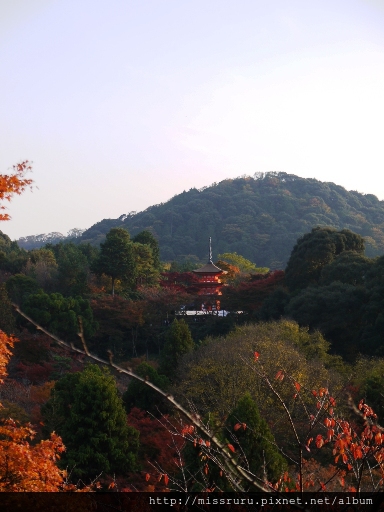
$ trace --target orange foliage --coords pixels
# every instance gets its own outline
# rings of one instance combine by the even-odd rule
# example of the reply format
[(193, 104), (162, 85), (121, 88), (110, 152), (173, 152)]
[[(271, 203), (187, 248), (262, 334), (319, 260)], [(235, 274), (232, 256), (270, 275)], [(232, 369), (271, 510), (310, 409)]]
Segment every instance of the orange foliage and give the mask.
[[(30, 179), (25, 179), (24, 176), (27, 172), (31, 170), (32, 168), (28, 161), (25, 161), (13, 166), (13, 173), (9, 175), (0, 175), (0, 202), (5, 200), (10, 201), (14, 194), (21, 194), (25, 189), (27, 187), (31, 185), (33, 181)], [(9, 220), (10, 218), (8, 214), (0, 214), (0, 221)], [(0, 210), (4, 210), (5, 206), (1, 205)]]
[(30, 445), (29, 440), (33, 439), (35, 432), (27, 426), (22, 427), (12, 420), (6, 420), (0, 426), (0, 492), (56, 492), (62, 489), (65, 473), (57, 468), (56, 462), (64, 448), (60, 437), (52, 432), (50, 440), (45, 440), (34, 446)]
[(6, 377), (7, 373), (6, 369), (11, 353), (10, 348), (12, 348), (16, 339), (12, 336), (7, 336), (4, 332), (0, 330), (0, 383), (3, 383), (3, 377)]
[[(0, 492), (28, 492), (35, 491), (56, 492), (64, 487), (65, 472), (58, 469), (55, 461), (60, 458), (60, 453), (65, 449), (59, 436), (52, 432), (50, 440), (45, 440), (33, 446), (29, 443), (35, 437), (35, 432), (29, 426), (21, 426), (11, 419), (0, 422)], [(6, 367), (11, 355), (10, 349), (16, 340), (14, 337), (6, 335), (3, 331), (0, 331), (0, 378), (7, 376)]]

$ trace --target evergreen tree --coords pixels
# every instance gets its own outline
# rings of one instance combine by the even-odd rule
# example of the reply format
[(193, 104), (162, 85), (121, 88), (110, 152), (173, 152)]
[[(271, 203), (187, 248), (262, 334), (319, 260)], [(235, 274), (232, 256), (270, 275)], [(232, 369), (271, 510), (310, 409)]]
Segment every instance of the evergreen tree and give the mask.
[(6, 288), (4, 283), (0, 283), (0, 330), (1, 330), (8, 334), (11, 334), (14, 328), (14, 323), (15, 325), (12, 309), (12, 305), (9, 299)]
[(329, 227), (322, 228), (313, 228), (311, 232), (306, 234), (299, 238), (292, 252), (286, 268), (286, 283), (291, 292), (305, 288), (309, 286), (318, 284), (320, 280), (323, 268), (333, 262), (336, 257), (346, 251), (352, 251), (358, 254), (363, 254), (365, 249), (364, 240), (361, 236), (346, 229), (339, 231)]
[[(160, 412), (164, 414), (164, 405), (156, 392), (146, 385), (137, 380), (133, 379), (130, 383), (126, 391), (123, 396), (123, 399), (126, 410), (129, 414), (132, 408), (136, 407), (145, 411), (149, 412), (155, 416), (159, 414), (159, 406), (161, 406), (161, 410)], [(146, 379), (164, 391), (168, 387), (169, 383), (168, 378), (158, 373), (156, 369), (144, 362), (137, 367), (136, 371), (137, 375)]]
[(249, 393), (246, 393), (239, 401), (237, 405), (230, 415), (227, 420), (228, 431), (230, 432), (231, 436), (230, 440), (231, 444), (241, 446), (241, 450), (237, 450), (238, 453), (243, 453), (239, 456), (247, 459), (241, 463), (246, 467), (249, 466), (249, 470), (258, 477), (273, 482), (277, 481), (287, 467), (287, 463), (277, 448), (272, 434), (265, 420), (261, 417), (257, 406)]
[(135, 276), (135, 259), (132, 245), (128, 231), (122, 228), (112, 228), (106, 236), (106, 241), (101, 244), (99, 256), (93, 266), (93, 270), (97, 275), (105, 274), (111, 277), (112, 281), (112, 295), (114, 295), (114, 287), (116, 279), (121, 279), (127, 281), (132, 281)]
[(144, 230), (136, 235), (133, 239), (133, 242), (149, 246), (152, 250), (153, 260), (153, 264), (156, 269), (160, 270), (161, 266), (160, 257), (160, 250), (158, 242), (151, 232)]
[(64, 297), (59, 293), (46, 294), (41, 289), (39, 292), (28, 296), (24, 303), (24, 309), (27, 314), (42, 326), (46, 328), (51, 332), (67, 339), (78, 339), (78, 317), (81, 316), (83, 324), (84, 334), (87, 339), (93, 336), (98, 326), (93, 317), (93, 313), (88, 300), (80, 298)]
[(93, 478), (102, 472), (122, 474), (135, 469), (136, 459), (135, 454), (138, 448), (138, 432), (133, 428), (128, 426), (125, 412), (122, 401), (117, 394), (116, 383), (107, 370), (101, 369), (96, 365), (87, 365), (83, 372), (68, 374), (58, 381), (52, 391), (50, 399), (42, 409), (46, 433), (55, 430), (61, 436), (66, 447), (60, 463), (63, 468), (68, 468), (74, 477)]
[(194, 344), (191, 333), (188, 326), (184, 320), (179, 320), (175, 319), (171, 325), (166, 335), (166, 341), (161, 356), (161, 362), (159, 370), (161, 374), (164, 374), (172, 380), (175, 376), (180, 357), (194, 349)]

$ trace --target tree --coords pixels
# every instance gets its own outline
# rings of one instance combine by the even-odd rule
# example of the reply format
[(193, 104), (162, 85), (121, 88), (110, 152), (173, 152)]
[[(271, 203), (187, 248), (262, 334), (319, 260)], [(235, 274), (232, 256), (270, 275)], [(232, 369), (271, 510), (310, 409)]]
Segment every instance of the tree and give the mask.
[(138, 432), (127, 425), (126, 416), (122, 401), (118, 396), (115, 381), (108, 371), (100, 369), (97, 365), (87, 365), (83, 372), (66, 375), (56, 383), (52, 391), (50, 399), (42, 409), (47, 431), (54, 429), (61, 435), (66, 446), (66, 450), (60, 465), (74, 471), (72, 476), (93, 478), (102, 472), (109, 474), (121, 474), (135, 469), (138, 440)]
[(175, 319), (172, 323), (166, 335), (166, 341), (161, 356), (161, 362), (159, 370), (160, 372), (170, 378), (171, 380), (175, 378), (178, 364), (181, 357), (187, 353), (193, 351), (195, 345), (194, 343), (188, 326), (184, 320), (179, 320)]
[[(202, 345), (198, 349), (183, 356), (180, 361), (177, 372), (178, 378), (174, 392), (177, 397), (185, 399), (194, 404), (200, 414), (217, 413), (220, 418), (226, 415), (235, 408), (247, 390), (256, 401), (262, 416), (272, 422), (276, 422), (278, 436), (286, 437), (287, 425), (281, 422), (281, 410), (273, 397), (255, 376), (253, 369), (244, 364), (250, 353), (259, 352), (263, 354), (263, 364), (267, 375), (275, 375), (282, 366), (294, 378), (298, 379), (309, 388), (318, 387), (327, 379), (334, 384), (335, 388), (340, 386), (340, 377), (320, 363), (325, 357), (327, 346), (325, 341), (318, 332), (309, 333), (307, 328), (301, 328), (292, 320), (239, 326), (226, 336), (205, 339)], [(292, 395), (289, 390), (288, 395), (283, 392), (282, 399), (289, 401)]]
[(155, 285), (159, 282), (160, 274), (155, 264), (155, 260), (153, 254), (152, 249), (150, 245), (138, 243), (132, 243), (136, 266), (136, 286), (149, 285)]
[(284, 284), (284, 271), (276, 271), (266, 274), (258, 275), (253, 279), (239, 283), (239, 284), (226, 287), (223, 290), (222, 304), (224, 309), (231, 311), (241, 311), (249, 313), (254, 313), (261, 309), (264, 302), (276, 289), (281, 288)]
[(57, 265), (55, 256), (51, 250), (44, 248), (36, 249), (29, 252), (29, 257), (24, 270), (24, 273), (34, 279), (40, 288), (47, 292), (53, 291), (57, 273)]
[[(251, 359), (249, 352), (242, 360), (243, 366), (247, 367), (270, 392), (280, 406), (280, 417), (284, 416), (292, 434), (291, 441), (284, 447), (290, 451), (287, 455), (297, 468), (298, 474), (286, 473), (275, 483), (265, 482), (251, 473), (247, 467), (242, 466), (236, 449), (232, 443), (225, 444), (211, 427), (211, 423), (206, 425), (195, 411), (191, 413), (170, 395), (128, 369), (123, 368), (113, 363), (112, 358), (108, 362), (90, 354), (84, 341), (84, 351), (71, 346), (59, 339), (55, 338), (59, 345), (89, 357), (120, 372), (136, 379), (150, 387), (170, 403), (187, 419), (188, 423), (183, 422), (181, 432), (173, 427), (169, 421), (165, 424), (173, 429), (173, 435), (179, 435), (187, 442), (192, 442), (195, 447), (199, 446), (199, 456), (203, 460), (213, 461), (234, 490), (244, 491), (244, 482), (247, 487), (251, 486), (263, 491), (267, 490), (281, 492), (295, 489), (301, 492), (315, 486), (318, 492), (327, 490), (328, 481), (338, 479), (338, 485), (332, 485), (332, 490), (360, 491), (365, 490), (379, 490), (383, 489), (384, 463), (384, 429), (376, 424), (376, 415), (362, 399), (357, 407), (352, 406), (361, 424), (354, 425), (350, 420), (335, 412), (336, 401), (327, 388), (313, 388), (314, 380), (310, 381), (300, 367), (296, 370), (291, 360), (293, 354), (284, 347), (283, 353), (277, 353), (275, 346), (266, 359), (274, 358), (272, 363), (278, 370), (274, 379), (266, 371), (265, 366), (264, 353), (256, 351)], [(326, 475), (327, 481), (314, 482), (313, 468), (317, 461), (309, 460), (307, 453), (312, 451), (316, 454), (319, 449), (330, 442), (328, 454), (336, 455), (334, 462), (325, 472), (317, 472), (319, 476)], [(300, 344), (303, 331), (306, 339), (308, 334), (294, 325), (283, 321), (282, 330), (293, 344)], [(275, 343), (281, 336), (281, 332), (276, 331), (271, 339), (260, 339), (257, 347), (271, 348), (271, 340)], [(170, 478), (160, 468), (155, 466), (158, 482), (163, 476), (166, 486)], [(184, 477), (181, 488), (186, 490), (186, 471), (182, 470)], [(265, 323), (261, 328), (261, 336), (270, 327)], [(208, 461), (204, 468), (205, 476), (209, 473)], [(267, 400), (268, 413), (271, 412), (271, 402)], [(234, 431), (247, 428), (242, 423)], [(215, 490), (215, 486), (205, 488), (206, 492)], [(26, 315), (17, 307), (18, 312), (27, 319)], [(145, 481), (149, 480), (152, 475), (146, 474)], [(289, 373), (292, 367), (297, 375)], [(180, 458), (179, 467), (183, 467), (183, 462)], [(312, 373), (316, 366), (311, 366)]]
[[(157, 394), (152, 389), (138, 381), (133, 379), (128, 386), (128, 387), (122, 398), (127, 412), (128, 413), (135, 407), (151, 413), (156, 417), (159, 413), (159, 407), (164, 404), (160, 403)], [(158, 373), (157, 370), (147, 363), (143, 362), (137, 367), (136, 372), (138, 375), (148, 380), (161, 389), (166, 390), (169, 386), (169, 382), (168, 378)]]
[(151, 232), (144, 230), (136, 235), (132, 240), (134, 243), (138, 243), (143, 245), (147, 245), (151, 248), (152, 252), (153, 260), (153, 264), (156, 270), (160, 270), (161, 266), (160, 257), (160, 250), (158, 242)]
[[(61, 438), (54, 433), (50, 435), (50, 439), (33, 445), (30, 443), (35, 435), (35, 431), (31, 429), (29, 425), (22, 427), (12, 419), (0, 420), (0, 492), (9, 491), (13, 492), (44, 491), (56, 492), (64, 487), (64, 472), (58, 469), (56, 463), (64, 449)], [(0, 200), (10, 200), (13, 194), (20, 194), (27, 186), (31, 185), (32, 180), (24, 179), (24, 174), (32, 168), (26, 161), (13, 167), (14, 173), (10, 175), (0, 175)], [(11, 349), (17, 339), (0, 330), (0, 384), (4, 383), (3, 379), (7, 374), (6, 367), (11, 355)], [(9, 216), (5, 214), (0, 214), (0, 220), (8, 220)], [(2, 287), (2, 293), (7, 292)], [(0, 209), (5, 209), (2, 204)]]
[(133, 248), (130, 239), (129, 233), (124, 228), (112, 228), (106, 236), (106, 241), (101, 244), (100, 254), (93, 267), (94, 272), (99, 275), (104, 274), (112, 278), (112, 296), (115, 292), (115, 280), (120, 279), (132, 282), (135, 276), (136, 268)]
[(230, 434), (229, 441), (239, 448), (241, 462), (244, 467), (248, 467), (253, 474), (268, 482), (274, 482), (278, 480), (287, 468), (287, 463), (277, 447), (275, 440), (266, 422), (260, 415), (257, 405), (248, 392), (239, 401), (227, 419), (227, 427)]
[(22, 307), (26, 298), (30, 295), (38, 292), (39, 287), (36, 280), (23, 274), (15, 274), (8, 279), (6, 283), (7, 292), (12, 301), (16, 303)]
[(97, 324), (93, 318), (93, 313), (88, 300), (80, 298), (64, 297), (59, 293), (46, 294), (41, 290), (38, 294), (29, 295), (25, 302), (25, 311), (33, 318), (54, 333), (66, 337), (70, 337), (72, 340), (77, 339), (79, 330), (78, 323), (78, 316), (82, 318), (84, 333), (86, 337), (92, 337), (97, 328)]
[[(50, 439), (36, 444), (30, 444), (35, 436), (35, 432), (30, 425), (22, 426), (12, 419), (7, 419), (0, 419), (0, 492), (9, 491), (13, 492), (44, 491), (53, 492), (61, 490), (64, 485), (64, 472), (58, 469), (56, 463), (64, 449), (61, 438), (54, 434), (50, 434)], [(7, 375), (6, 366), (11, 355), (11, 349), (16, 339), (12, 336), (8, 336), (0, 330), (0, 385), (3, 378)], [(9, 405), (15, 413), (15, 408), (14, 404)]]
[(224, 253), (218, 255), (219, 260), (223, 260), (223, 261), (240, 269), (241, 273), (267, 273), (269, 269), (262, 267), (258, 267), (253, 263), (235, 252), (231, 253)]
[(350, 231), (345, 229), (338, 231), (332, 228), (318, 228), (313, 228), (311, 232), (306, 234), (299, 238), (292, 252), (286, 268), (286, 282), (288, 287), (291, 292), (304, 288), (310, 285), (315, 285), (319, 283), (323, 268), (328, 265), (339, 255), (345, 251), (352, 251), (359, 254), (364, 253), (364, 239), (359, 235)]
[(356, 286), (362, 286), (366, 284), (367, 277), (374, 266), (374, 260), (366, 257), (362, 254), (354, 251), (345, 251), (339, 255), (329, 264), (322, 269), (320, 280), (320, 285), (329, 285), (336, 281)]
[(0, 329), (5, 332), (9, 334), (13, 331), (15, 323), (12, 310), (12, 304), (8, 296), (6, 288), (4, 283), (0, 283)]
[(90, 274), (89, 264), (87, 258), (83, 253), (80, 247), (71, 243), (60, 243), (55, 245), (49, 245), (50, 248), (55, 255), (57, 264), (58, 289), (55, 291), (59, 291), (66, 296), (75, 296), (84, 295), (87, 291), (89, 272)]
[(334, 281), (331, 285), (315, 287), (311, 286), (300, 291), (297, 295), (292, 297), (285, 310), (286, 314), (303, 326), (308, 326), (312, 329), (318, 329), (332, 344), (332, 350), (350, 360), (354, 359), (359, 351), (366, 352), (368, 348), (360, 343), (362, 329), (365, 328), (363, 318), (364, 306), (369, 302), (369, 296), (366, 289), (361, 286), (355, 286)]
[(10, 238), (2, 232), (0, 230), (0, 269), (8, 273), (20, 273), (25, 266), (28, 260), (28, 252), (24, 250), (19, 248), (17, 242), (12, 242)]
[[(28, 161), (24, 161), (12, 167), (13, 172), (9, 175), (0, 175), (0, 202), (6, 201), (10, 201), (12, 197), (16, 194), (20, 195), (27, 187), (30, 187), (33, 182), (31, 179), (26, 179), (24, 175), (33, 169)], [(0, 221), (11, 219), (8, 214), (0, 214)], [(5, 209), (5, 205), (0, 205), (1, 210)]]

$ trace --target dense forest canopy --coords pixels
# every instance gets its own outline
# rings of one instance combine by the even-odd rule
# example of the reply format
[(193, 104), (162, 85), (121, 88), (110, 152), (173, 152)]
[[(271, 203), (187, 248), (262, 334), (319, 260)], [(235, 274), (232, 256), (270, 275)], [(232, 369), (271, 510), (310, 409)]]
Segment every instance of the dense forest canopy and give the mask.
[[(97, 223), (75, 238), (77, 242), (89, 242), (95, 246), (104, 241), (106, 233), (113, 227), (125, 227), (132, 236), (144, 230), (150, 231), (158, 240), (161, 250), (161, 259), (165, 261), (206, 260), (207, 240), (210, 235), (213, 239), (215, 253), (237, 252), (260, 266), (276, 269), (285, 267), (292, 249), (298, 238), (316, 226), (329, 226), (338, 229), (348, 229), (365, 237), (367, 255), (372, 257), (381, 254), (384, 249), (384, 202), (377, 199), (374, 195), (348, 191), (341, 186), (312, 179), (304, 179), (289, 173), (264, 173), (256, 173), (254, 177), (242, 177), (225, 180), (199, 190), (194, 188), (177, 195), (165, 203), (153, 206), (139, 213), (133, 212), (115, 219), (105, 219)], [(19, 242), (21, 247), (32, 248), (32, 236)]]
[[(103, 229), (79, 243), (70, 240), (25, 250), (0, 231), (0, 485), (0, 491), (103, 489), (212, 491), (265, 489), (296, 490), (383, 490), (384, 436), (375, 419), (383, 423), (384, 347), (383, 341), (384, 259), (380, 243), (382, 203), (375, 198), (347, 192), (336, 186), (277, 173), (227, 181), (200, 191), (192, 190), (137, 215), (103, 222)], [(225, 270), (219, 305), (228, 315), (207, 308), (213, 296), (193, 270), (193, 263), (207, 256), (207, 238), (215, 228), (220, 253), (214, 263)], [(285, 250), (289, 257), (284, 271), (262, 267), (261, 251), (267, 259)], [(195, 200), (195, 253), (177, 241), (183, 238), (193, 245), (191, 211)], [(238, 240), (225, 235), (229, 221), (241, 231)], [(172, 251), (177, 261), (160, 263), (161, 251)], [(317, 225), (296, 239), (295, 231), (313, 221)], [(109, 362), (113, 373), (84, 361)], [(283, 227), (287, 236), (295, 237), (290, 246), (281, 244)], [(268, 233), (269, 241), (258, 245), (257, 232)], [(330, 220), (342, 223), (342, 229), (329, 226)], [(166, 222), (170, 221), (171, 237), (166, 239)], [(360, 218), (359, 229), (347, 229)], [(291, 224), (285, 222), (289, 205)], [(140, 222), (148, 228), (138, 232)]]

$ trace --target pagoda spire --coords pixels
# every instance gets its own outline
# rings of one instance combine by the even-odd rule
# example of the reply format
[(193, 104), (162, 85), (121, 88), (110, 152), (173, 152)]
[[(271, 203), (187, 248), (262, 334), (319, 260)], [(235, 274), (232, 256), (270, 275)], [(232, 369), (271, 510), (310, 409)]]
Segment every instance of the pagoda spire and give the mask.
[(212, 250), (211, 237), (209, 237), (209, 259), (208, 263), (213, 263), (212, 258)]

